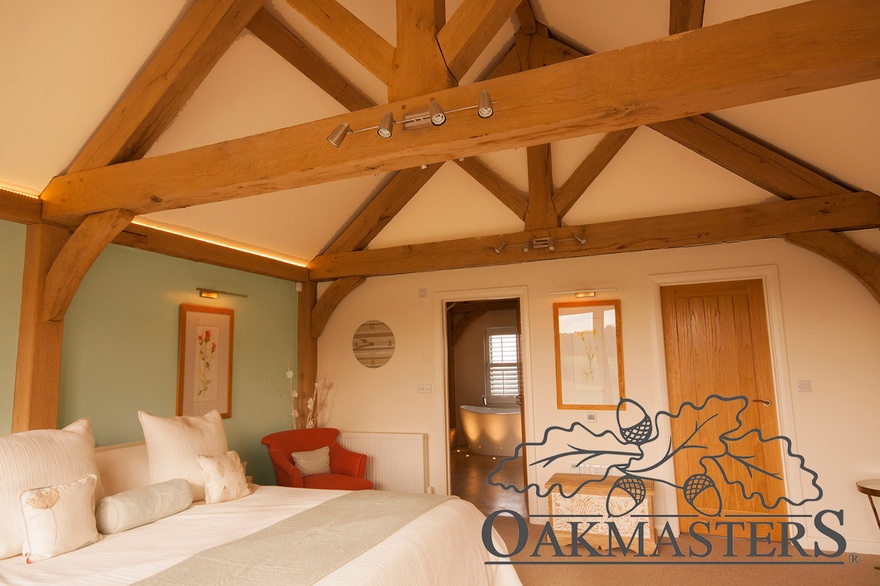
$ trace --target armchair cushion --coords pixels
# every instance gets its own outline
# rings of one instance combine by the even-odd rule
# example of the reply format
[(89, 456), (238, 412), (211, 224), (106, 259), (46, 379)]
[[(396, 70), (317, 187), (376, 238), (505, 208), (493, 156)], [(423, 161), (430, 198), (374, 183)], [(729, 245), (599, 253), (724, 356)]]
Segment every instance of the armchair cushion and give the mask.
[(325, 474), (330, 473), (330, 446), (326, 446), (313, 450), (301, 452), (293, 452), (291, 455), (294, 464), (300, 471), (304, 477), (316, 474)]

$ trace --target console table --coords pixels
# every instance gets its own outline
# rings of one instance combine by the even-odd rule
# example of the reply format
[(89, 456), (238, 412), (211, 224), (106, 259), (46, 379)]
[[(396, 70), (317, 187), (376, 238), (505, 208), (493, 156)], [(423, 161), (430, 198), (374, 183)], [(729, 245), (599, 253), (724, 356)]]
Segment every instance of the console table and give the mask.
[[(859, 492), (866, 494), (869, 501), (879, 528), (880, 526), (880, 514), (874, 501), (874, 498), (880, 498), (880, 479), (873, 479), (869, 480), (863, 480), (856, 483), (857, 488)], [(880, 569), (880, 566), (875, 566), (876, 569)]]
[[(644, 542), (646, 551), (652, 551), (656, 538), (653, 523), (653, 481), (645, 481), (647, 494), (645, 500), (625, 516), (611, 517), (606, 509), (606, 501), (614, 483), (620, 477), (612, 476), (600, 481), (601, 476), (557, 473), (544, 485), (545, 490), (555, 484), (560, 485), (564, 494), (570, 494), (588, 480), (599, 480), (582, 487), (577, 493), (570, 497), (565, 497), (556, 489), (548, 495), (548, 502), (552, 528), (560, 544), (571, 544), (571, 527), (569, 522), (579, 521), (584, 528), (592, 522), (598, 523), (583, 538), (593, 547), (605, 549), (609, 546), (608, 522), (613, 522), (626, 543), (635, 532), (639, 522), (645, 522)], [(622, 511), (632, 507), (633, 499), (627, 496), (612, 496), (610, 504), (611, 509)], [(616, 539), (612, 546), (617, 547)]]

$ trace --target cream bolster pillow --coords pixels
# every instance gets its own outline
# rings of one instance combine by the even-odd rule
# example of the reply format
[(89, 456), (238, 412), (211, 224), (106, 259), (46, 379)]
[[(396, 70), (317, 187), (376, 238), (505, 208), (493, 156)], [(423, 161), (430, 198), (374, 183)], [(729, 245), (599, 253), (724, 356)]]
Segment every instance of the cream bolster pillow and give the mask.
[(98, 502), (95, 513), (98, 532), (105, 534), (110, 534), (124, 531), (153, 522), (186, 509), (192, 502), (192, 494), (190, 483), (184, 479), (173, 479), (167, 481), (125, 491), (105, 498)]

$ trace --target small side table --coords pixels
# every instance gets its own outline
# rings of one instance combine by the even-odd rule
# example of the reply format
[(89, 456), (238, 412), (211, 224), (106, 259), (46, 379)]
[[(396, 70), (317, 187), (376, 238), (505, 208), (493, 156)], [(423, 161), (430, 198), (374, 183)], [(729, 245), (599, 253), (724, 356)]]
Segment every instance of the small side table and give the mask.
[[(571, 543), (571, 528), (568, 520), (594, 521), (598, 523), (585, 536), (586, 541), (592, 546), (606, 550), (609, 545), (608, 522), (614, 522), (621, 536), (630, 539), (637, 530), (638, 521), (646, 521), (648, 530), (644, 535), (645, 550), (650, 551), (656, 543), (655, 530), (653, 526), (653, 481), (645, 481), (646, 499), (626, 515), (618, 517), (609, 517), (606, 507), (607, 496), (618, 476), (611, 476), (603, 480), (599, 476), (563, 473), (558, 473), (553, 475), (544, 487), (549, 488), (555, 484), (560, 485), (565, 492), (570, 494), (581, 487), (579, 492), (568, 498), (564, 497), (557, 489), (548, 494), (549, 511), (552, 517), (551, 526), (560, 544), (567, 545)], [(612, 505), (619, 510), (624, 510), (632, 506), (633, 501), (630, 497), (611, 496)], [(585, 486), (581, 486), (587, 480), (594, 481)]]
[[(874, 498), (880, 498), (880, 479), (873, 479), (858, 481), (856, 484), (858, 491), (867, 495), (869, 501), (879, 528), (880, 528), (880, 514), (874, 501)], [(875, 566), (875, 569), (880, 569), (880, 566)]]

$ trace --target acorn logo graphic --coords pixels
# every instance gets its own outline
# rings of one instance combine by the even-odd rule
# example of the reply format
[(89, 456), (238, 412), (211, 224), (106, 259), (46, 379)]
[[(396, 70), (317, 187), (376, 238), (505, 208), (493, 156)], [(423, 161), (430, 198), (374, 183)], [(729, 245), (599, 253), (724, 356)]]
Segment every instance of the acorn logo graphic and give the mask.
[[(685, 501), (694, 511), (709, 517), (719, 516), (724, 507), (719, 482), (731, 487), (744, 499), (754, 499), (767, 509), (774, 509), (783, 501), (794, 507), (820, 500), (823, 492), (817, 481), (818, 474), (806, 467), (804, 458), (792, 450), (791, 440), (783, 436), (764, 438), (760, 430), (743, 428), (741, 415), (750, 403), (745, 396), (726, 397), (711, 395), (700, 406), (687, 401), (675, 412), (660, 411), (652, 419), (639, 403), (630, 399), (620, 399), (616, 414), (617, 430), (594, 431), (578, 421), (567, 428), (555, 426), (546, 429), (541, 441), (518, 444), (512, 457), (504, 458), (487, 479), (490, 484), (521, 493), (532, 490), (541, 498), (556, 490), (568, 499), (589, 484), (601, 482), (610, 476), (617, 476), (606, 497), (606, 510), (611, 518), (626, 515), (644, 502), (647, 493), (645, 481), (669, 486), (681, 491)], [(584, 480), (571, 494), (563, 493), (561, 484), (540, 485), (537, 481), (521, 486), (504, 482), (500, 473), (506, 464), (520, 466), (518, 459), (527, 447), (533, 447), (538, 457), (530, 466), (553, 471), (566, 471), (587, 464), (601, 464), (606, 471), (603, 476), (583, 476)], [(671, 468), (673, 456), (686, 450), (703, 471), (690, 474), (680, 486), (672, 480)], [(780, 470), (767, 470), (757, 463), (755, 446), (762, 444), (783, 455)], [(792, 500), (786, 496), (784, 471), (796, 471), (793, 481), (803, 487), (802, 499)], [(671, 430), (674, 423), (687, 426), (688, 434), (682, 439), (674, 440)], [(567, 445), (565, 452), (547, 454), (547, 445)], [(632, 499), (621, 513), (619, 497)], [(547, 478), (546, 472), (532, 475), (537, 478)], [(617, 504), (612, 515), (612, 498)]]
[(705, 474), (694, 474), (687, 478), (682, 487), (683, 494), (686, 502), (699, 512), (707, 516), (717, 516), (721, 514), (722, 501), (720, 493), (713, 479)]

